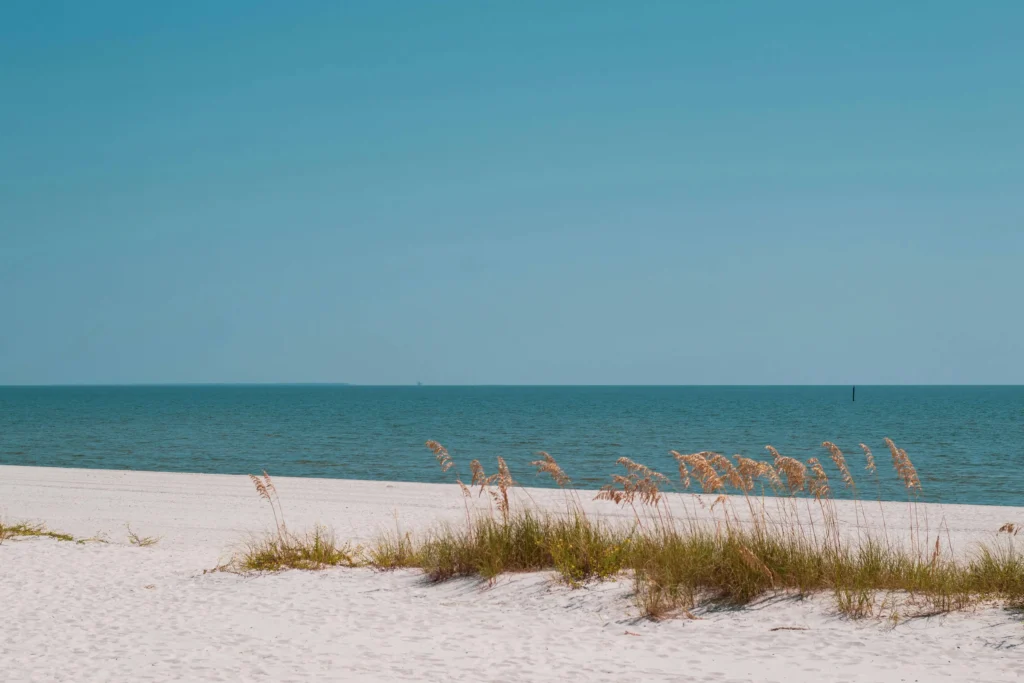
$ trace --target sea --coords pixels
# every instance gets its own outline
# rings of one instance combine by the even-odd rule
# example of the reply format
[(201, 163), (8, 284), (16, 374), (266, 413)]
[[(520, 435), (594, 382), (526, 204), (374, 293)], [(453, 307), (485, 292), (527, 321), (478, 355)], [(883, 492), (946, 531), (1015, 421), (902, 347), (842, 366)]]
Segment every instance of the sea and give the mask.
[[(1024, 506), (1024, 386), (857, 386), (855, 395), (851, 386), (491, 386), (173, 385), (149, 386), (0, 387), (0, 464), (57, 467), (239, 474), (268, 471), (271, 475), (451, 483), (457, 472), (468, 478), (470, 460), (477, 459), (493, 472), (498, 455), (504, 458), (520, 485), (551, 486), (530, 464), (541, 450), (551, 453), (579, 488), (597, 489), (622, 469), (615, 462), (625, 456), (678, 479), (676, 465), (668, 451), (711, 451), (767, 459), (766, 444), (802, 461), (815, 456), (825, 462), (837, 497), (849, 496), (821, 444), (831, 440), (845, 452), (862, 498), (907, 499), (907, 492), (895, 476), (883, 438), (889, 437), (908, 453), (922, 480), (921, 501)], [(450, 449), (457, 469), (443, 473), (424, 443), (435, 439)], [(879, 466), (877, 479), (865, 470), (861, 442), (872, 448)]]

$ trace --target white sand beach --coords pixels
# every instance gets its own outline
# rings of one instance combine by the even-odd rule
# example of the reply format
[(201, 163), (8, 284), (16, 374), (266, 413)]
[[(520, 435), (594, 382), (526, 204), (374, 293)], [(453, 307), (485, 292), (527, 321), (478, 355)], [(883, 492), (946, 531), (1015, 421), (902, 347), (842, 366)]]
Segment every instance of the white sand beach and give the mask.
[[(639, 620), (628, 580), (608, 581), (573, 590), (542, 574), (509, 575), (488, 586), (467, 579), (430, 586), (414, 571), (378, 573), (363, 568), (253, 575), (206, 571), (225, 561), (246, 535), (270, 529), (274, 521), (246, 477), (234, 476), (0, 466), (0, 519), (6, 522), (35, 521), (81, 538), (105, 538), (109, 543), (68, 543), (46, 538), (7, 539), (0, 547), (0, 678), (7, 681), (304, 680), (603, 681), (635, 680), (798, 681), (1019, 681), (1024, 663), (1024, 624), (1020, 615), (996, 606), (906, 621), (894, 626), (882, 620), (851, 621), (836, 614), (829, 596), (804, 600), (774, 597), (742, 609), (697, 611), (699, 619)], [(340, 539), (367, 540), (385, 529), (422, 529), (440, 521), (464, 519), (463, 499), (454, 485), (275, 478), (289, 527), (300, 530), (319, 522), (330, 526)], [(960, 552), (969, 552), (973, 542), (990, 540), (1004, 522), (1024, 522), (1024, 508), (977, 506), (926, 506), (929, 518)], [(562, 499), (557, 490), (523, 490), (539, 505), (556, 509)], [(156, 545), (143, 548), (128, 544), (126, 523), (139, 535), (161, 537)], [(907, 506), (888, 502), (885, 516), (896, 527)], [(588, 503), (595, 514), (626, 515), (608, 503)], [(839, 501), (844, 517), (853, 514), (847, 503)]]

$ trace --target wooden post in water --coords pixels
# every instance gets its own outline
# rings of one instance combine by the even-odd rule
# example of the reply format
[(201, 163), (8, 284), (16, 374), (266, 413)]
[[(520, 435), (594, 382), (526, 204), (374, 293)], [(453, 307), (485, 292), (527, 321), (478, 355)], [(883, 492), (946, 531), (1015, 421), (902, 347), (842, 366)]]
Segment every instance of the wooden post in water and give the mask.
[(855, 384), (852, 389), (852, 401), (856, 402), (855, 401), (855, 395), (856, 389)]

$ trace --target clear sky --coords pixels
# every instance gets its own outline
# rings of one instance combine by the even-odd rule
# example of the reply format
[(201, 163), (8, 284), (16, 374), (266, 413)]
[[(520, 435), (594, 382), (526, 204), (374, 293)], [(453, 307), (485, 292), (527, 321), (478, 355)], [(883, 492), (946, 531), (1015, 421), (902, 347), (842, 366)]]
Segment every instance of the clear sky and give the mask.
[(1024, 2), (422, 2), (5, 2), (0, 5), (0, 383), (339, 382), (383, 384), (586, 384), (1023, 383), (1024, 359)]

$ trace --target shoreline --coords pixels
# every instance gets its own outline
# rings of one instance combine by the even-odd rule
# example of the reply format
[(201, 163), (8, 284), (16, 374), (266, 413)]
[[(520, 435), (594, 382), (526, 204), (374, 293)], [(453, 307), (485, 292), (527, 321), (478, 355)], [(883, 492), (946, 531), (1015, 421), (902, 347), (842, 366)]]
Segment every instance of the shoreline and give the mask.
[[(245, 535), (261, 533), (273, 527), (270, 512), (256, 494), (247, 475), (164, 472), (0, 465), (0, 521), (35, 521), (78, 537), (117, 536), (127, 523), (148, 535), (160, 535), (168, 545), (187, 545), (213, 551), (236, 545)], [(333, 528), (340, 540), (367, 542), (381, 533), (396, 530), (422, 532), (437, 524), (465, 522), (467, 502), (473, 513), (489, 509), (486, 496), (466, 500), (457, 484), (300, 477), (274, 477), (290, 528), (296, 531), (319, 524)], [(918, 513), (927, 520), (931, 532), (941, 529), (944, 546), (947, 537), (959, 555), (969, 551), (973, 543), (991, 541), (1004, 523), (1024, 524), (1024, 507), (932, 503), (916, 502)], [(836, 499), (834, 504), (845, 527), (880, 532), (884, 528), (896, 538), (909, 525), (908, 502)], [(516, 487), (511, 490), (514, 505), (528, 505), (555, 512), (564, 509), (565, 491), (555, 488)], [(678, 514), (703, 516), (712, 521), (716, 518), (706, 510), (717, 496), (688, 493), (665, 493), (662, 505)], [(571, 489), (579, 494), (586, 513), (613, 523), (629, 523), (634, 513), (610, 502), (593, 500), (594, 489)], [(725, 496), (738, 514), (747, 515), (744, 497), (733, 494)], [(776, 497), (751, 497), (770, 511)]]
[[(221, 477), (246, 477), (250, 474), (260, 474), (263, 470), (248, 472), (214, 472), (187, 470), (147, 469), (127, 469), (116, 467), (73, 467), (60, 464), (44, 465), (0, 464), (0, 470), (7, 468), (116, 473), (141, 473), (161, 475), (169, 475)], [(453, 475), (449, 481), (422, 481), (410, 479), (361, 478), (305, 475), (281, 475), (270, 472), (275, 481), (279, 479), (330, 481), (360, 483), (410, 484), (436, 486), (455, 486)], [(528, 473), (530, 481), (524, 482), (516, 481), (516, 486), (525, 489), (543, 491), (559, 491), (558, 487), (549, 483), (546, 477), (534, 474), (528, 464), (517, 462), (517, 474)], [(946, 506), (987, 507), (1013, 509), (1023, 507), (998, 503), (964, 502), (945, 502), (941, 500), (931, 500), (929, 495), (922, 493), (918, 502), (923, 505)], [(610, 475), (617, 473), (617, 464), (609, 461), (609, 476), (601, 481), (590, 477), (583, 484), (575, 483), (572, 488), (580, 492), (596, 494), (610, 481)], [(674, 488), (664, 493), (685, 495), (693, 491), (679, 491), (677, 481), (673, 476), (675, 464), (663, 471), (670, 479)], [(429, 469), (436, 467), (425, 452), (417, 466)], [(853, 497), (848, 497), (841, 487), (833, 492), (837, 501), (852, 501)], [(881, 498), (881, 502), (888, 504), (904, 504), (908, 502), (905, 498)], [(877, 495), (864, 500), (877, 504)], [(769, 462), (765, 455), (761, 460)], [(839, 476), (834, 471), (830, 476)]]
[[(828, 598), (770, 598), (737, 610), (696, 610), (697, 619), (638, 620), (629, 580), (606, 581), (575, 590), (554, 581), (549, 573), (503, 575), (491, 586), (469, 579), (429, 586), (416, 570), (384, 572), (346, 568), (246, 576), (209, 571), (247, 536), (273, 528), (270, 513), (246, 476), (10, 466), (0, 466), (0, 518), (7, 522), (38, 521), (78, 537), (106, 536), (110, 543), (75, 544), (45, 538), (11, 539), (0, 545), (0, 596), (7, 618), (0, 623), (0, 657), (11, 680), (162, 680), (183, 674), (191, 680), (525, 680), (677, 680), (681, 671), (698, 679), (808, 681), (842, 677), (859, 680), (898, 681), (912, 679), (1016, 680), (1024, 633), (1018, 613), (982, 604), (964, 612), (910, 620), (894, 627), (883, 620), (850, 621), (836, 614)], [(289, 528), (299, 531), (319, 522), (331, 526), (340, 540), (367, 541), (383, 530), (422, 530), (436, 523), (465, 521), (464, 499), (457, 485), (275, 477)], [(952, 537), (965, 544), (989, 539), (1003, 522), (1024, 521), (1024, 508), (951, 505), (927, 507), (929, 514), (945, 514)], [(559, 489), (514, 489), (517, 499), (555, 510), (563, 502)], [(611, 521), (633, 515), (606, 501), (583, 501), (587, 510)], [(134, 547), (127, 542), (126, 523), (137, 534), (161, 538), (153, 547)], [(906, 503), (882, 505), (894, 525)], [(836, 501), (842, 516), (854, 512), (848, 501)], [(693, 496), (672, 494), (669, 504), (682, 504)]]

